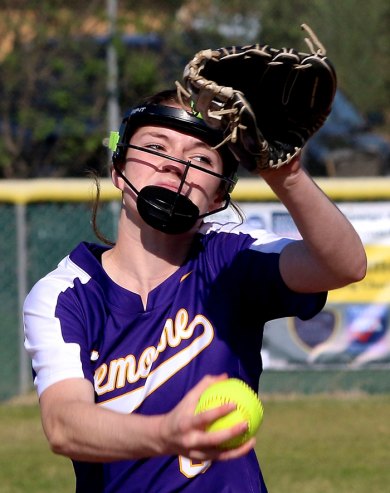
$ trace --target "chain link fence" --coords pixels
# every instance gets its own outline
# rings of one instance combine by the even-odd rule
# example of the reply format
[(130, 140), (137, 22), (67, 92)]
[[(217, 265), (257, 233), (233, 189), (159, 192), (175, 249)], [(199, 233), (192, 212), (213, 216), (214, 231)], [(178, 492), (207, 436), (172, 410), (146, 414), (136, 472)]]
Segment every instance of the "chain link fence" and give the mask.
[(0, 226), (2, 233), (2, 240), (0, 243), (0, 276), (1, 280), (0, 299), (1, 312), (0, 323), (0, 363), (1, 367), (0, 394), (0, 399), (13, 395), (19, 390), (19, 371), (20, 359), (19, 351), (21, 338), (19, 330), (20, 326), (17, 274), (18, 267), (17, 258), (16, 209), (13, 205), (7, 204), (0, 204)]
[[(96, 241), (91, 225), (91, 214), (92, 208), (89, 191), (82, 192), (79, 202), (73, 199), (65, 179), (61, 198), (56, 200), (45, 200), (45, 195), (50, 195), (51, 185), (47, 185), (41, 201), (36, 198), (29, 202), (30, 198), (18, 195), (19, 185), (10, 188), (5, 195), (0, 191), (0, 228), (2, 232), (2, 240), (0, 244), (0, 306), (2, 307), (0, 321), (0, 365), (2, 369), (0, 384), (0, 401), (27, 391), (32, 385), (30, 362), (24, 350), (23, 341), (22, 304), (27, 293), (38, 280), (56, 267), (60, 260), (65, 256), (81, 241)], [(105, 197), (99, 209), (98, 218), (99, 229), (110, 239), (115, 238), (116, 223), (119, 212), (119, 201), (110, 201)]]

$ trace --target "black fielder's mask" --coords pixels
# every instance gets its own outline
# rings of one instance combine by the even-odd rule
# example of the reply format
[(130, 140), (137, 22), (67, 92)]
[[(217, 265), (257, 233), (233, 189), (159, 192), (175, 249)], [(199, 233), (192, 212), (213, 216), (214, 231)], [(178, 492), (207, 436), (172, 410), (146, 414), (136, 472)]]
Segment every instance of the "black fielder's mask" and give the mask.
[[(185, 161), (151, 149), (142, 148), (128, 143), (137, 128), (148, 125), (157, 125), (179, 131), (196, 137), (213, 147), (221, 143), (223, 139), (222, 133), (207, 126), (201, 117), (179, 108), (157, 104), (145, 104), (131, 109), (125, 114), (118, 132), (111, 132), (109, 146), (113, 153), (112, 159), (115, 170), (137, 196), (137, 208), (140, 215), (145, 222), (155, 229), (168, 234), (179, 234), (189, 231), (198, 220), (227, 208), (230, 201), (230, 194), (234, 187), (237, 180), (236, 175), (238, 163), (225, 145), (218, 148), (223, 161), (224, 171), (222, 175), (205, 169), (190, 161)], [(125, 162), (128, 148), (132, 148), (178, 162), (185, 166), (177, 192), (158, 186), (146, 186), (140, 190), (136, 189), (123, 173), (121, 169)], [(187, 197), (181, 193), (189, 168), (194, 168), (217, 177), (224, 183), (223, 190), (223, 205), (218, 209), (200, 215), (198, 207)]]

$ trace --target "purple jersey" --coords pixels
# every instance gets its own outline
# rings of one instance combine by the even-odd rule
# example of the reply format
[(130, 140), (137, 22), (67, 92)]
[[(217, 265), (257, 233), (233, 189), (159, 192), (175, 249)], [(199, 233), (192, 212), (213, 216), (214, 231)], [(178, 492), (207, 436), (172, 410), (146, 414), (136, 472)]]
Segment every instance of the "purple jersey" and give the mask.
[[(35, 384), (40, 394), (51, 384), (66, 378), (86, 378), (94, 384), (96, 404), (121, 413), (161, 414), (170, 411), (204, 375), (226, 373), (231, 377), (241, 378), (257, 392), (262, 366), (260, 353), (264, 323), (272, 319), (294, 315), (306, 320), (313, 316), (324, 306), (326, 294), (297, 294), (288, 289), (281, 278), (278, 266), (280, 251), (288, 241), (260, 231), (255, 235), (237, 227), (220, 228), (207, 222), (196, 237), (186, 262), (171, 276), (150, 292), (145, 310), (138, 295), (115, 284), (102, 269), (101, 256), (106, 247), (93, 244), (82, 243), (49, 274), (35, 285), (25, 302), (26, 347), (32, 358)], [(126, 493), (146, 492), (150, 493), (195, 492), (210, 493), (267, 492), (256, 456), (254, 450), (246, 456), (233, 461), (194, 463), (185, 457), (167, 456), (138, 460), (99, 464), (74, 462), (78, 493)]]

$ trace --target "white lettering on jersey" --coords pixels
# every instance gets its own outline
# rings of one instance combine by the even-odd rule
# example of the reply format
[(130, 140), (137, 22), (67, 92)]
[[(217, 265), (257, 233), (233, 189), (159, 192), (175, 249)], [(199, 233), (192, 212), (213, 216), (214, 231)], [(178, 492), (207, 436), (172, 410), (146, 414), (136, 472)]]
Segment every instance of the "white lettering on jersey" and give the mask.
[[(207, 318), (200, 314), (195, 316), (192, 322), (188, 323), (188, 312), (184, 309), (180, 309), (174, 320), (167, 319), (157, 347), (151, 346), (147, 347), (140, 356), (138, 362), (134, 355), (130, 354), (122, 358), (113, 360), (108, 364), (102, 364), (95, 372), (95, 390), (99, 396), (109, 392), (115, 389), (122, 388), (128, 383), (135, 383), (141, 379), (146, 379), (144, 385), (130, 392), (99, 404), (121, 413), (130, 413), (139, 407), (146, 397), (158, 389), (165, 382), (193, 360), (199, 354), (210, 345), (214, 337), (213, 327)], [(175, 354), (170, 358), (154, 368), (153, 363), (157, 362), (159, 357), (168, 347), (173, 348), (179, 347), (182, 341), (190, 339), (194, 335), (195, 327), (203, 327), (203, 332), (199, 335), (186, 347)]]

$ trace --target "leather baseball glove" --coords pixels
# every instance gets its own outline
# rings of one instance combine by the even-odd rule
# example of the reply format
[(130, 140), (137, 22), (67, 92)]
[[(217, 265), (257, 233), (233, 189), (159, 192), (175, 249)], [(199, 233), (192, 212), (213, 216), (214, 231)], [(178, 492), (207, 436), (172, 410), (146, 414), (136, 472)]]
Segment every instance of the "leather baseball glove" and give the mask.
[(308, 53), (286, 48), (276, 49), (266, 45), (236, 46), (199, 51), (185, 67), (182, 83), (176, 82), (180, 99), (184, 95), (193, 102), (193, 110), (201, 115), (210, 127), (222, 130), (225, 139), (218, 146), (227, 144), (242, 166), (254, 173), (267, 168), (278, 168), (288, 163), (297, 156), (308, 139), (322, 126), (330, 112), (337, 84), (335, 70), (326, 55), (326, 50), (308, 26), (304, 24), (300, 26), (310, 35), (305, 41), (309, 49)]

